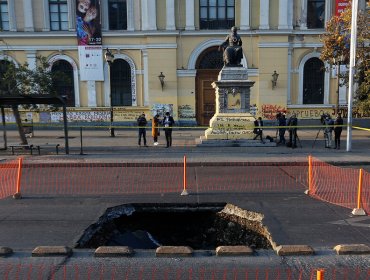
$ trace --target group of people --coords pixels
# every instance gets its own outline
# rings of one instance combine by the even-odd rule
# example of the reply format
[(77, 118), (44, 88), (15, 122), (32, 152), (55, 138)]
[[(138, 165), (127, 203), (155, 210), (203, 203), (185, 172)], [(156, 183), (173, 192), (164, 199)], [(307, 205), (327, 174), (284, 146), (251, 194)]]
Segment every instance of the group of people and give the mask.
[[(173, 118), (168, 111), (167, 113), (166, 111), (165, 115), (161, 121), (159, 114), (157, 114), (153, 117), (152, 122), (152, 135), (155, 147), (156, 146), (160, 143), (158, 143), (158, 138), (160, 135), (160, 127), (162, 126), (165, 133), (166, 143), (166, 148), (168, 148), (172, 146), (172, 128), (174, 124), (175, 123)], [(144, 146), (148, 148), (146, 137), (146, 127), (147, 123), (148, 123), (144, 113), (142, 113), (137, 120), (137, 124), (139, 128), (138, 141), (138, 145), (141, 146), (141, 140), (143, 137)]]
[(334, 121), (329, 114), (326, 114), (322, 115), (321, 120), (322, 124), (325, 125), (324, 131), (325, 147), (326, 148), (332, 148), (332, 133), (334, 130), (334, 140), (335, 144), (334, 149), (340, 149), (340, 139), (343, 128), (343, 120), (341, 116), (342, 115), (338, 113), (336, 118)]

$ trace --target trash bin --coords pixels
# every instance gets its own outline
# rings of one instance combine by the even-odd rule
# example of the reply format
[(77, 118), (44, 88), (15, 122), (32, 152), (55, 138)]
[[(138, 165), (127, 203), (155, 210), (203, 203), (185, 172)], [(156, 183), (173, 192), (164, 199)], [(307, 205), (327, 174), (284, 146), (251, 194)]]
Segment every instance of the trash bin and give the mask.
[(33, 124), (33, 120), (31, 120), (25, 119), (23, 122), (23, 131), (26, 136), (26, 137), (30, 137), (30, 138), (34, 136)]

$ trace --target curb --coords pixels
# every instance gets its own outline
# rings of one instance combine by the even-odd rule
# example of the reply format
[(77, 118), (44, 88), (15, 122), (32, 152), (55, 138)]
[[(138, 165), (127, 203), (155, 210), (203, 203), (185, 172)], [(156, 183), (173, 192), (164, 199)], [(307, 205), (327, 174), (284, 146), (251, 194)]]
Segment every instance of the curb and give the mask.
[(338, 255), (342, 255), (357, 254), (357, 255), (362, 254), (370, 254), (370, 247), (364, 244), (341, 244), (336, 246), (332, 249), (334, 249)]
[(11, 248), (7, 247), (0, 247), (0, 257), (8, 256), (12, 254), (13, 252), (13, 250)]
[(220, 246), (216, 248), (216, 256), (249, 256), (253, 254), (253, 250), (250, 247), (246, 246)]
[(185, 246), (161, 246), (157, 248), (155, 253), (157, 257), (191, 257), (193, 254), (193, 250), (191, 247)]
[(97, 248), (94, 253), (94, 257), (128, 257), (133, 255), (134, 253), (133, 249), (131, 247), (125, 246), (101, 246)]
[(281, 245), (277, 247), (276, 248), (276, 252), (278, 256), (282, 256), (301, 255), (312, 255), (314, 254), (314, 250), (310, 246), (306, 245)]
[(40, 257), (59, 256), (68, 256), (72, 255), (72, 249), (66, 246), (37, 246), (32, 252), (32, 257)]

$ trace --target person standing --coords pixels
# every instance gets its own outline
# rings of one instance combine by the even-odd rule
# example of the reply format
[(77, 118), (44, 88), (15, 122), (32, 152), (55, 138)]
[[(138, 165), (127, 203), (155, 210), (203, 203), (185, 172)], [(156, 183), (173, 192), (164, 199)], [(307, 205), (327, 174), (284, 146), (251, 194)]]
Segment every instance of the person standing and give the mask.
[(144, 113), (140, 115), (140, 116), (137, 120), (137, 124), (139, 127), (138, 141), (138, 145), (141, 146), (141, 139), (143, 136), (144, 145), (145, 147), (149, 147), (147, 146), (146, 135), (146, 129), (147, 121), (145, 117), (145, 115)]
[(342, 128), (343, 122), (343, 120), (340, 113), (338, 113), (336, 118), (334, 122), (334, 131), (335, 141), (335, 145), (334, 149), (340, 149), (340, 139), (343, 127)]
[(329, 148), (330, 150), (332, 143), (332, 134), (334, 122), (330, 116), (329, 114), (326, 114), (324, 121), (326, 126), (324, 130), (325, 146), (325, 148)]
[(279, 142), (276, 144), (281, 144), (285, 145), (286, 142), (285, 137), (286, 125), (286, 121), (285, 114), (281, 113), (280, 113), (276, 116), (278, 116), (278, 122), (279, 130), (278, 128), (279, 136)]
[(254, 121), (254, 128), (253, 132), (255, 135), (256, 136), (252, 139), (255, 140), (259, 137), (260, 139), (263, 144), (265, 143), (263, 139), (263, 132), (262, 128), (263, 126), (263, 122), (261, 117), (257, 117), (259, 118)]
[(163, 120), (163, 124), (165, 133), (166, 141), (166, 148), (169, 148), (171, 145), (172, 147), (172, 127), (174, 123), (174, 120), (172, 116), (171, 117), (169, 112), (166, 112)]
[(156, 146), (159, 144), (158, 141), (158, 136), (160, 135), (159, 124), (160, 120), (159, 119), (159, 114), (157, 114), (153, 117), (152, 122), (152, 135), (155, 147)]
[(297, 147), (296, 143), (297, 141), (297, 130), (298, 120), (296, 116), (297, 115), (293, 113), (291, 117), (288, 119), (287, 126), (289, 126), (289, 145), (286, 146), (291, 146), (293, 149)]

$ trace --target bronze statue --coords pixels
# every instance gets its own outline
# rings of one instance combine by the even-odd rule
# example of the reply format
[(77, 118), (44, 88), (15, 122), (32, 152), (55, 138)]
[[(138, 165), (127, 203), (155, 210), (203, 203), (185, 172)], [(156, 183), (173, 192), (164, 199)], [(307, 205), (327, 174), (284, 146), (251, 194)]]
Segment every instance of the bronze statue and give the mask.
[(237, 33), (237, 26), (236, 28), (235, 26), (231, 28), (231, 33), (227, 36), (225, 40), (219, 47), (219, 52), (222, 48), (223, 54), (224, 66), (229, 67), (242, 67), (241, 62), (242, 57), (243, 59), (242, 42), (241, 38)]

